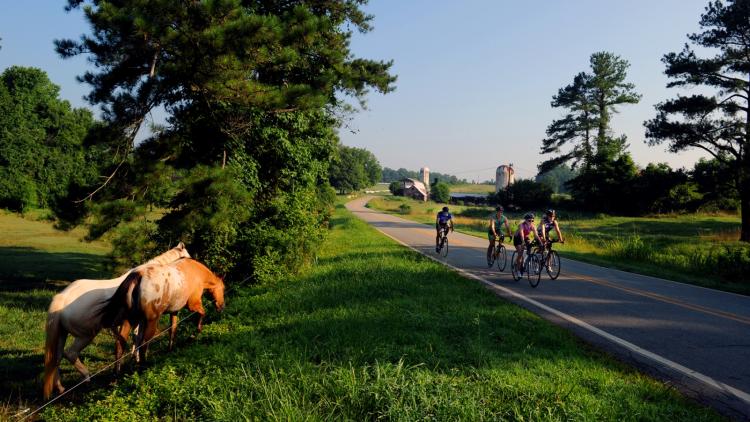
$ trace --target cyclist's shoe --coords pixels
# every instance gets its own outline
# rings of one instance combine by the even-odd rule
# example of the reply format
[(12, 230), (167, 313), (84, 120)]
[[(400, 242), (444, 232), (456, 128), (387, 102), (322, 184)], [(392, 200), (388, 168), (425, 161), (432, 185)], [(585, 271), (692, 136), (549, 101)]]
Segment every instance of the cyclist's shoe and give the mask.
[(436, 253), (439, 253), (440, 252), (440, 248), (438, 247), (435, 248)]

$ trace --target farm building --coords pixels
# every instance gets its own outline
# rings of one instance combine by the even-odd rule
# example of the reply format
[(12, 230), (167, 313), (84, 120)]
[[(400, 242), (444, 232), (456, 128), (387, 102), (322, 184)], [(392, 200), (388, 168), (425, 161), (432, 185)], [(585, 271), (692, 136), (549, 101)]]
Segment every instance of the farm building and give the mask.
[(410, 178), (402, 179), (403, 187), (403, 195), (418, 200), (427, 201), (428, 197), (428, 193), (424, 183), (414, 179)]

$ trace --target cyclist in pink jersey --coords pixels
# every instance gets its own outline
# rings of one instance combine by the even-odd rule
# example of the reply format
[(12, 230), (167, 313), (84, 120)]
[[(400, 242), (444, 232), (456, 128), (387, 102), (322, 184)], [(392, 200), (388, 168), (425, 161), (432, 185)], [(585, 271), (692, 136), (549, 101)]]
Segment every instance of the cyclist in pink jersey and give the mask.
[(527, 213), (524, 217), (524, 221), (519, 226), (513, 237), (513, 243), (517, 252), (516, 256), (517, 256), (515, 264), (519, 270), (519, 274), (523, 274), (523, 251), (525, 247), (529, 251), (531, 247), (530, 234), (535, 233), (536, 229), (534, 222), (535, 217), (533, 213)]

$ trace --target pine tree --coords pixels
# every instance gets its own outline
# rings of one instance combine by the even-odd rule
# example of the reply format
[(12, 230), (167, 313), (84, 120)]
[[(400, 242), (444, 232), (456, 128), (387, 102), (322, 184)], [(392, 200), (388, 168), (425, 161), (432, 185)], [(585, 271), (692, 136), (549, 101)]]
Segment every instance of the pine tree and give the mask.
[(666, 54), (662, 60), (666, 67), (665, 74), (672, 80), (667, 87), (704, 87), (714, 90), (714, 95), (695, 94), (688, 96), (679, 95), (675, 98), (656, 105), (657, 113), (655, 118), (645, 122), (647, 141), (650, 146), (668, 143), (670, 151), (677, 152), (693, 148), (701, 149), (732, 169), (740, 194), (742, 225), (740, 240), (750, 242), (750, 135), (750, 19), (750, 0), (712, 1), (706, 8), (699, 22), (703, 32), (688, 35), (688, 39), (702, 50), (715, 51), (715, 56), (701, 59), (687, 43), (681, 52)]

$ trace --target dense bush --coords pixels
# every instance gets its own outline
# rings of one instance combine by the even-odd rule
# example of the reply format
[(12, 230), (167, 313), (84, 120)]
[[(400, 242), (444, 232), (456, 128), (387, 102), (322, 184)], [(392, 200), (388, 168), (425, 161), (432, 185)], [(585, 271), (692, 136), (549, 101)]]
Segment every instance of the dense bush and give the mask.
[(450, 188), (448, 184), (444, 182), (438, 182), (431, 186), (430, 196), (433, 201), (440, 203), (448, 203), (450, 200)]
[(399, 181), (394, 181), (389, 184), (389, 190), (393, 195), (402, 196), (403, 194), (403, 183)]
[(548, 185), (529, 179), (522, 179), (517, 181), (506, 189), (498, 191), (497, 193), (488, 195), (488, 199), (490, 203), (503, 205), (515, 209), (532, 209), (550, 207), (552, 196), (552, 190)]

